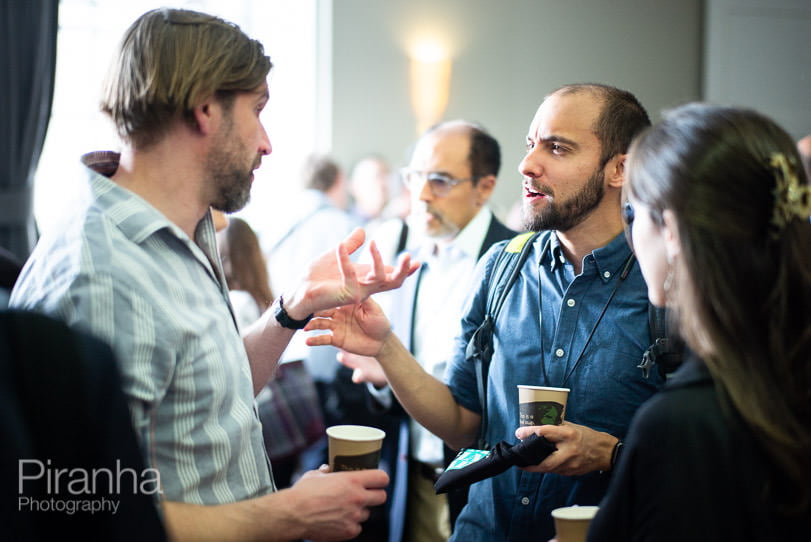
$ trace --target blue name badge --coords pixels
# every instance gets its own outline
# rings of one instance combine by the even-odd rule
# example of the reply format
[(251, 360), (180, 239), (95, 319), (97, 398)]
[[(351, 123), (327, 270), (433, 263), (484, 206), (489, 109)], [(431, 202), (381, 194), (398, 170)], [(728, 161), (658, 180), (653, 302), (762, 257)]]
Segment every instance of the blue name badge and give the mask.
[(448, 471), (462, 469), (485, 458), (491, 454), (491, 451), (487, 450), (471, 449), (463, 448), (448, 466), (445, 471)]

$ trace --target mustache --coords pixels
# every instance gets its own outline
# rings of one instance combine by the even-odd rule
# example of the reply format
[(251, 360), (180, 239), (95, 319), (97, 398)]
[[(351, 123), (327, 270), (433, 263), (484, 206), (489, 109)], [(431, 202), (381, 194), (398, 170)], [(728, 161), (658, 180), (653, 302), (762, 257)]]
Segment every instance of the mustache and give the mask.
[(433, 208), (426, 204), (416, 206), (412, 206), (410, 214), (415, 215), (430, 215), (438, 219), (441, 219), (443, 215), (439, 212)]
[(542, 183), (535, 183), (526, 179), (523, 185), (525, 190), (529, 192), (544, 194), (548, 196), (553, 196), (554, 192), (551, 187)]

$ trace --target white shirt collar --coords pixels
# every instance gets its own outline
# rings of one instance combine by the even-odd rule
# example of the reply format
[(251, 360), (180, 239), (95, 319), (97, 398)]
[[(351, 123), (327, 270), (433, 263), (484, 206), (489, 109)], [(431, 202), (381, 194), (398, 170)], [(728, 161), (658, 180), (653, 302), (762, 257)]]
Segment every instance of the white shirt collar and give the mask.
[(437, 246), (441, 250), (457, 252), (461, 252), (464, 256), (476, 259), (481, 249), (482, 244), (489, 228), (492, 214), (490, 210), (487, 206), (483, 206), (470, 222), (452, 239), (447, 242), (437, 242), (429, 238), (425, 242), (421, 251), (420, 257), (424, 259), (431, 256), (423, 251), (427, 248), (429, 252), (433, 252), (433, 247)]

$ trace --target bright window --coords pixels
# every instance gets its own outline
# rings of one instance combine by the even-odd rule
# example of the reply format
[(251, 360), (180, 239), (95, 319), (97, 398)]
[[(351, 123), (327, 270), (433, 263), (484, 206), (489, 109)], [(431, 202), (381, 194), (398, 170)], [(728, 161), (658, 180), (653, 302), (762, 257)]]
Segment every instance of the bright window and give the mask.
[(262, 42), (274, 65), (270, 78), (270, 101), (262, 117), (273, 147), (273, 155), (265, 158), (256, 175), (251, 203), (241, 213), (259, 232), (275, 230), (274, 210), (296, 191), (299, 166), (306, 155), (315, 150), (328, 150), (329, 127), (322, 121), (330, 116), (324, 108), (330, 102), (319, 97), (329, 90), (329, 81), (320, 75), (328, 72), (324, 52), (325, 34), (317, 29), (328, 14), (330, 2), (326, 0), (207, 0), (172, 2), (149, 0), (131, 0), (124, 2), (105, 0), (60, 0), (56, 77), (53, 108), (47, 135), (35, 181), (34, 212), (41, 232), (47, 232), (77, 192), (82, 189), (84, 178), (79, 172), (79, 157), (90, 150), (118, 150), (119, 144), (111, 125), (98, 109), (101, 84), (114, 51), (125, 30), (143, 12), (161, 6), (180, 7), (212, 13), (237, 24), (250, 36)]

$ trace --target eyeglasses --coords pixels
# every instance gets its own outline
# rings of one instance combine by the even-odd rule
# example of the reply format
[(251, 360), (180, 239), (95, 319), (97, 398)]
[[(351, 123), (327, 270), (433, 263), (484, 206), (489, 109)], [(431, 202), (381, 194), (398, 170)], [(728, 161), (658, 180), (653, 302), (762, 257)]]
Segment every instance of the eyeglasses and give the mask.
[(634, 209), (630, 202), (626, 202), (622, 206), (622, 218), (625, 225), (624, 231), (626, 239), (628, 244), (633, 251), (632, 226), (635, 216)]
[(415, 191), (421, 187), (427, 181), (433, 195), (437, 197), (441, 197), (447, 195), (454, 186), (463, 182), (473, 180), (473, 177), (458, 179), (454, 178), (442, 173), (418, 171), (410, 168), (401, 168), (400, 175), (402, 181), (409, 190)]

